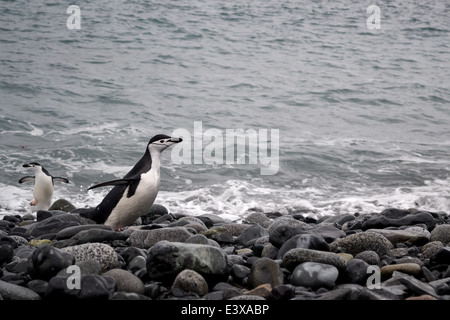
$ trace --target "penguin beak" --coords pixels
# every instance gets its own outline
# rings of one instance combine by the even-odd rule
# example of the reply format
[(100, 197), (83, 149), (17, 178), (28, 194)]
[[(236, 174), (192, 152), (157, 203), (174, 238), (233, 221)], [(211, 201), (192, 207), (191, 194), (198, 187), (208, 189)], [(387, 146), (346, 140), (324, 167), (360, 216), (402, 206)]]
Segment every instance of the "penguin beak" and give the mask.
[(23, 167), (25, 168), (34, 167), (32, 164), (24, 164)]
[(179, 138), (175, 137), (171, 137), (169, 141), (170, 142), (177, 143), (182, 142), (182, 138), (180, 136)]

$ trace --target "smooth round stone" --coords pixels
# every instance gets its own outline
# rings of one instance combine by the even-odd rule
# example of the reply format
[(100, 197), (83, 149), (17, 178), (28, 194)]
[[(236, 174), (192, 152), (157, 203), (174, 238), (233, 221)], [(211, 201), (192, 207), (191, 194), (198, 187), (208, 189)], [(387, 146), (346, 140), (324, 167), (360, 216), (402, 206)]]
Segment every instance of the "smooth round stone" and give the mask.
[(0, 280), (0, 295), (3, 299), (8, 300), (41, 300), (41, 298), (38, 293), (28, 288)]
[(293, 272), (291, 276), (291, 284), (295, 286), (299, 286), (308, 287), (315, 289), (323, 287), (330, 288), (334, 286), (339, 274), (339, 272), (337, 268), (331, 265), (321, 263), (311, 262), (304, 262), (296, 267)]
[(44, 245), (37, 248), (29, 259), (28, 262), (28, 272), (33, 278), (38, 279), (48, 280), (52, 277), (56, 275), (59, 271), (73, 264), (74, 262), (74, 257), (69, 253), (65, 252), (60, 249), (48, 245)]
[(421, 273), (422, 269), (419, 264), (413, 263), (403, 263), (401, 264), (396, 264), (383, 266), (380, 271), (381, 271), (381, 276), (384, 277), (391, 277), (394, 271), (399, 271), (407, 274), (414, 275), (418, 275)]
[(116, 285), (117, 291), (130, 292), (140, 294), (144, 294), (145, 290), (143, 282), (137, 277), (128, 271), (121, 269), (112, 269), (108, 271), (102, 275), (107, 276), (114, 278)]

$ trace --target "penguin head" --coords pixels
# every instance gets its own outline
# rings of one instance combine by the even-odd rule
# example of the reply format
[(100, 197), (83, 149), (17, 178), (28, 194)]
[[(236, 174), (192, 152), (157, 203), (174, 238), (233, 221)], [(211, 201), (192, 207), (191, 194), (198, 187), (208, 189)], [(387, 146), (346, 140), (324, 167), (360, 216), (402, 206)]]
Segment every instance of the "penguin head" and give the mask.
[(160, 152), (161, 152), (170, 146), (177, 143), (182, 142), (182, 138), (171, 137), (167, 135), (162, 134), (158, 134), (151, 138), (148, 144), (148, 149), (149, 151), (156, 150)]
[(28, 168), (32, 168), (36, 170), (36, 169), (38, 170), (42, 169), (42, 167), (39, 163), (35, 162), (31, 162), (33, 163), (28, 163), (23, 165), (23, 167)]
[(43, 172), (48, 175), (49, 175), (48, 171), (41, 165), (40, 164), (36, 162), (31, 162), (33, 163), (28, 163), (23, 165), (23, 167), (28, 168), (32, 168), (35, 173), (43, 171), (41, 172)]

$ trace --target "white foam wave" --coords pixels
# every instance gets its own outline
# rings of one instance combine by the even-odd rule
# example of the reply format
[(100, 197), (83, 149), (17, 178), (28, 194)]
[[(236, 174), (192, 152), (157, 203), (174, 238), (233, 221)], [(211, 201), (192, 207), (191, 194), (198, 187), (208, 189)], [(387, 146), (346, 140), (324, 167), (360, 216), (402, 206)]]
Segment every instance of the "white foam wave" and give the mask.
[[(450, 178), (425, 181), (424, 185), (415, 187), (400, 187), (389, 190), (371, 190), (367, 189), (334, 191), (305, 185), (293, 187), (287, 186), (277, 187), (264, 185), (257, 179), (252, 181), (230, 180), (223, 184), (218, 184), (184, 190), (169, 191), (165, 190), (160, 191), (155, 202), (166, 206), (171, 212), (196, 216), (204, 214), (215, 214), (227, 220), (234, 221), (240, 221), (252, 212), (278, 212), (282, 214), (291, 214), (296, 213), (317, 218), (327, 215), (379, 212), (387, 208), (393, 207), (403, 209), (415, 207), (422, 210), (450, 213)], [(31, 187), (0, 185), (0, 216), (7, 214), (21, 214), (30, 212), (29, 202), (32, 196)], [(103, 198), (110, 189), (86, 191), (87, 187), (61, 185), (55, 188), (54, 199), (64, 198), (70, 201), (77, 207), (81, 208), (96, 206)]]
[(261, 186), (245, 181), (230, 180), (223, 186), (216, 185), (199, 189), (179, 192), (175, 191), (161, 191), (156, 201), (167, 206), (173, 212), (178, 212), (193, 215), (200, 215), (206, 213), (214, 213), (222, 216), (226, 216), (231, 220), (240, 220), (253, 211), (266, 212), (279, 212), (283, 214), (299, 213), (317, 218), (326, 215), (380, 212), (385, 209), (393, 207), (402, 209), (417, 208), (423, 210), (450, 213), (450, 179), (442, 180), (437, 179), (432, 181), (426, 181), (424, 186), (405, 188), (400, 187), (390, 190), (370, 190), (362, 188), (359, 190), (335, 192), (314, 187), (296, 188), (283, 187), (277, 188)]

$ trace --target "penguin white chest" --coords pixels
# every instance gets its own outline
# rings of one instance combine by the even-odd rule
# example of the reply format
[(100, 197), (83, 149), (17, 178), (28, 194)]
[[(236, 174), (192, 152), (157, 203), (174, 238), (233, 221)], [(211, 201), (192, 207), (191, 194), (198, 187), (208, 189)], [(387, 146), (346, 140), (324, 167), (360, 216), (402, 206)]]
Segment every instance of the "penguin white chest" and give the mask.
[(126, 188), (121, 199), (111, 213), (105, 223), (106, 225), (110, 225), (113, 229), (121, 228), (134, 222), (138, 218), (147, 212), (156, 198), (158, 192), (160, 181), (159, 170), (153, 169), (141, 175), (139, 183), (134, 194), (130, 197), (127, 196), (129, 188), (129, 186)]
[(35, 183), (33, 193), (34, 198), (38, 201), (36, 207), (37, 209), (41, 209), (46, 210), (50, 207), (53, 193), (53, 186), (52, 177), (48, 176), (44, 174), (37, 174), (35, 178)]

